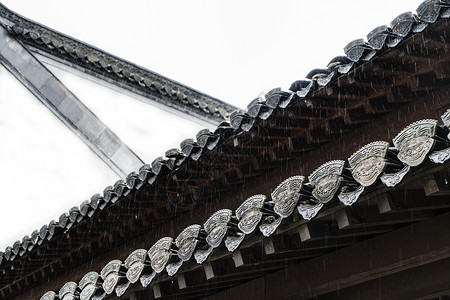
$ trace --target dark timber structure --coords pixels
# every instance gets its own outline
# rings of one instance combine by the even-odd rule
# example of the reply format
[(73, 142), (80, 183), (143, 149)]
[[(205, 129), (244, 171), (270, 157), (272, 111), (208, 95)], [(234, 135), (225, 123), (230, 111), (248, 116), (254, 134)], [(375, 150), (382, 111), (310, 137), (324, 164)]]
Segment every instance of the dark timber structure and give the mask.
[[(287, 92), (276, 89), (250, 103), (246, 111), (237, 111), (231, 114), (230, 122), (222, 122), (215, 131), (203, 130), (193, 139), (182, 141), (180, 148), (167, 151), (164, 158), (159, 158), (104, 191), (17, 242), (0, 254), (0, 299), (154, 299), (380, 299), (445, 299), (450, 293), (450, 139), (450, 52), (450, 4), (445, 1), (427, 0), (417, 8), (417, 15), (406, 13), (393, 20), (390, 27), (382, 26), (370, 32), (366, 40), (353, 41), (345, 48), (346, 56), (333, 59), (326, 69), (312, 71), (305, 80), (295, 82)], [(30, 44), (34, 48), (43, 47), (25, 31), (8, 24), (2, 21), (11, 36)]]

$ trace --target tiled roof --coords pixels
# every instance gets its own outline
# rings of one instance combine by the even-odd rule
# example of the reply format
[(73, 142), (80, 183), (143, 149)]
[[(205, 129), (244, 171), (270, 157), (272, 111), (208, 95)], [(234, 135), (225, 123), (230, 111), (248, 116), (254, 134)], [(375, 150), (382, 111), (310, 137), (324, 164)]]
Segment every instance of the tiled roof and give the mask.
[[(283, 221), (285, 228), (298, 221), (290, 215), (298, 212), (304, 220), (308, 221), (317, 216), (324, 206), (335, 207), (338, 200), (347, 207), (356, 203), (365, 190), (376, 191), (387, 187), (392, 189), (401, 183), (413, 167), (419, 167), (412, 172), (415, 177), (431, 167), (427, 159), (436, 164), (447, 164), (450, 157), (450, 109), (441, 117), (445, 126), (439, 125), (437, 120), (427, 119), (414, 122), (402, 130), (393, 140), (394, 147), (390, 147), (390, 142), (380, 141), (369, 143), (355, 152), (348, 160), (351, 168), (344, 168), (346, 161), (338, 160), (330, 161), (322, 165), (309, 175), (308, 180), (303, 176), (293, 176), (280, 183), (269, 196), (260, 194), (249, 197), (234, 212), (230, 209), (221, 209), (209, 217), (202, 226), (195, 224), (187, 227), (176, 237), (163, 237), (153, 245), (148, 245), (147, 249), (137, 249), (129, 254), (125, 261), (112, 260), (98, 273), (94, 271), (87, 273), (78, 284), (74, 282), (67, 282), (58, 293), (49, 290), (40, 300), (62, 299), (66, 294), (70, 294), (70, 299), (101, 299), (107, 295), (116, 294), (119, 298), (130, 288), (140, 285), (146, 287), (159, 277), (164, 277), (163, 270), (170, 276), (175, 276), (183, 264), (195, 259), (198, 264), (204, 264), (217, 248), (223, 243), (229, 252), (237, 251), (245, 238), (258, 236), (271, 237)], [(208, 267), (205, 266), (206, 277), (208, 278)], [(156, 299), (160, 292), (155, 292)], [(125, 194), (120, 191), (116, 194)]]
[(141, 96), (141, 99), (147, 99), (211, 123), (217, 124), (226, 119), (236, 107), (217, 99), (197, 91), (189, 87), (101, 50), (20, 16), (0, 4), (0, 24), (33, 51), (48, 57), (53, 60), (65, 64), (110, 84), (128, 91), (131, 95), (135, 94)]
[[(6, 266), (40, 246), (92, 217), (109, 206), (125, 200), (130, 193), (158, 183), (170, 174), (176, 180), (177, 175), (183, 175), (180, 170), (187, 165), (201, 165), (200, 170), (213, 161), (209, 154), (227, 150), (232, 145), (241, 147), (242, 153), (231, 151), (230, 157), (242, 155), (251, 157), (252, 139), (259, 134), (275, 144), (278, 138), (277, 134), (278, 116), (292, 116), (287, 122), (298, 122), (299, 127), (307, 127), (296, 133), (282, 128), (282, 140), (289, 140), (287, 144), (278, 143), (279, 148), (289, 147), (295, 149), (293, 140), (298, 137), (300, 153), (313, 149), (336, 136), (340, 136), (367, 122), (367, 116), (377, 117), (407, 102), (407, 91), (418, 97), (425, 88), (409, 80), (417, 70), (407, 58), (426, 60), (433, 77), (435, 86), (444, 85), (446, 78), (440, 78), (446, 71), (433, 70), (434, 65), (439, 65), (445, 51), (434, 47), (437, 53), (426, 53), (420, 49), (414, 49), (406, 42), (423, 43), (424, 38), (431, 43), (441, 43), (433, 39), (437, 30), (448, 30), (447, 18), (450, 14), (447, 4), (442, 1), (426, 0), (417, 10), (417, 15), (406, 13), (393, 20), (390, 27), (379, 27), (368, 34), (368, 41), (356, 40), (345, 46), (346, 57), (337, 57), (330, 62), (327, 69), (314, 70), (308, 75), (308, 79), (294, 82), (289, 91), (273, 90), (266, 95), (251, 102), (245, 111), (236, 111), (231, 114), (231, 122), (222, 122), (215, 131), (203, 130), (197, 134), (196, 140), (188, 139), (181, 143), (181, 149), (171, 149), (162, 157), (155, 159), (151, 165), (144, 165), (138, 172), (129, 174), (126, 181), (120, 181), (104, 190), (102, 195), (96, 195), (49, 224), (18, 241), (0, 255), (0, 266)], [(165, 253), (162, 268), (150, 260), (153, 250), (149, 249), (149, 256), (132, 253), (135, 258), (124, 264), (114, 261), (92, 279), (82, 280), (78, 286), (70, 284), (60, 292), (60, 297), (87, 287), (101, 293), (105, 291), (122, 293), (138, 279), (147, 285), (156, 273), (164, 268), (171, 257), (184, 246), (200, 261), (205, 260), (224, 237), (229, 250), (236, 250), (246, 234), (258, 235), (256, 228), (262, 219), (261, 234), (266, 235), (272, 234), (283, 218), (292, 214), (296, 207), (303, 218), (310, 219), (337, 194), (345, 205), (352, 205), (367, 188), (373, 186), (380, 177), (387, 186), (400, 182), (411, 166), (420, 166), (431, 150), (433, 159), (446, 160), (449, 149), (436, 147), (434, 140), (443, 141), (448, 147), (448, 140), (441, 134), (448, 130), (439, 126), (435, 120), (425, 120), (410, 125), (394, 139), (394, 148), (390, 148), (388, 142), (375, 142), (360, 149), (349, 160), (352, 169), (346, 171), (343, 161), (333, 161), (323, 165), (309, 176), (309, 183), (301, 176), (291, 178), (283, 182), (271, 195), (272, 203), (266, 195), (258, 195), (247, 200), (233, 215), (231, 210), (222, 210), (212, 216), (201, 229), (195, 226), (180, 234), (177, 239), (167, 238), (156, 243), (156, 248)], [(376, 70), (386, 68), (384, 64), (390, 61), (394, 62), (387, 67), (388, 72), (401, 73), (405, 81), (393, 84), (399, 95), (376, 93), (367, 96), (369, 89), (391, 79), (378, 76)], [(118, 285), (99, 285), (100, 278), (106, 282), (109, 275), (126, 274), (133, 268), (149, 270), (150, 274), (134, 277), (130, 275)], [(423, 151), (413, 162), (403, 156), (413, 138), (419, 138)], [(326, 174), (338, 180), (331, 191), (317, 187)], [(396, 48), (395, 54), (405, 59), (403, 66), (396, 64), (391, 49)], [(376, 100), (367, 104), (358, 103), (352, 106), (352, 100), (357, 103), (361, 96)], [(239, 222), (247, 218), (258, 221), (247, 228)], [(190, 237), (199, 243), (190, 248), (183, 241)], [(349, 185), (340, 185), (340, 177), (349, 178), (353, 178)], [(168, 272), (175, 273), (182, 264), (171, 266)], [(373, 173), (355, 172), (368, 166)], [(217, 174), (206, 174), (208, 183)], [(444, 124), (448, 127), (448, 114), (443, 116)], [(420, 34), (429, 26), (433, 28), (425, 35)], [(326, 97), (334, 94), (339, 94), (337, 100)], [(270, 218), (259, 216), (262, 212), (269, 213)], [(227, 228), (232, 228), (236, 234), (231, 236)], [(426, 86), (427, 93), (434, 86)], [(318, 120), (315, 125), (307, 120)], [(208, 235), (213, 231), (221, 235)], [(195, 166), (188, 170), (195, 173)], [(148, 250), (136, 250), (143, 254)], [(300, 111), (299, 117), (292, 115)], [(286, 194), (294, 197), (286, 199)], [(376, 59), (383, 55), (383, 60)]]

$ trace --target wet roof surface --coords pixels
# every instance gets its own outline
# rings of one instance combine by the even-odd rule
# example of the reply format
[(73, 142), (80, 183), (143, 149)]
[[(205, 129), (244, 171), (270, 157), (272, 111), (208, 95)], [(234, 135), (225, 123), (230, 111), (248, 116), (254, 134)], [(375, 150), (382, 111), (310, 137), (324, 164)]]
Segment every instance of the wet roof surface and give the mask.
[[(45, 226), (32, 237), (24, 240), (26, 247), (21, 241), (9, 249), (5, 263), (25, 253), (28, 249), (52, 239), (58, 228), (69, 229), (87, 218), (95, 216), (97, 211), (124, 200), (131, 191), (150, 185), (157, 185), (160, 179), (180, 172), (176, 171), (187, 164), (203, 163), (207, 165), (211, 158), (205, 158), (205, 154), (218, 149), (228, 147), (230, 143), (245, 151), (251, 147), (251, 142), (244, 139), (256, 130), (268, 130), (268, 137), (277, 137), (276, 118), (282, 114), (289, 114), (290, 109), (299, 108), (306, 113), (300, 115), (299, 125), (303, 122), (308, 110), (308, 100), (315, 104), (324, 104), (326, 96), (345, 91), (349, 102), (353, 98), (369, 92), (364, 77), (371, 73), (374, 77), (369, 80), (372, 86), (377, 80), (390, 80), (377, 77), (376, 71), (365, 73), (359, 68), (367, 62), (374, 62), (377, 67), (383, 68), (383, 64), (394, 58), (387, 54), (391, 48), (398, 49), (404, 58), (418, 59), (422, 58), (428, 61), (435, 59), (436, 65), (446, 55), (442, 53), (435, 53), (438, 58), (432, 56), (426, 57), (425, 51), (413, 52), (417, 50), (401, 43), (406, 40), (414, 44), (414, 36), (418, 36), (432, 24), (438, 21), (438, 16), (446, 18), (447, 9), (429, 1), (430, 7), (419, 7), (417, 16), (407, 13), (392, 21), (390, 28), (377, 29), (369, 35), (368, 41), (359, 40), (349, 43), (345, 50), (347, 56), (333, 59), (327, 69), (315, 71), (308, 75), (309, 80), (298, 81), (293, 84), (290, 91), (273, 90), (261, 98), (250, 103), (246, 111), (237, 111), (231, 115), (231, 121), (220, 124), (214, 131), (205, 130), (198, 133), (196, 141), (189, 139), (182, 142), (179, 150), (173, 149), (166, 152), (165, 157), (154, 160), (152, 164), (143, 166), (138, 173), (131, 173), (127, 178), (126, 182), (118, 181), (114, 186), (106, 188), (102, 195), (94, 196), (91, 200), (61, 216), (58, 221)], [(327, 120), (329, 127), (324, 129), (329, 133), (346, 127), (350, 132), (360, 124), (367, 122), (367, 118), (358, 119), (359, 109), (348, 109), (346, 102), (347, 116), (330, 121), (330, 110), (316, 111), (312, 110), (311, 114), (319, 114), (314, 118)], [(414, 96), (421, 96), (421, 86), (414, 87), (409, 81), (408, 88), (414, 91)], [(408, 73), (414, 74), (417, 70), (408, 71), (408, 62), (398, 71), (404, 75)], [(315, 138), (306, 134), (305, 140), (314, 148)], [(445, 79), (435, 72), (434, 79), (442, 80), (441, 84), (445, 86)], [(439, 51), (439, 45), (433, 45), (433, 38), (427, 47)], [(398, 97), (395, 101), (387, 99), (388, 103), (398, 103), (402, 101)], [(308, 124), (310, 134), (314, 135), (314, 128)], [(384, 55), (385, 60), (377, 60), (377, 55)], [(337, 126), (336, 122), (344, 122), (347, 126)], [(342, 83), (337, 78), (348, 76)], [(355, 82), (349, 82), (348, 73)], [(346, 82), (347, 90), (340, 85)], [(242, 146), (242, 142), (248, 143), (248, 147)], [(266, 124), (272, 120), (271, 126)], [(289, 135), (284, 131), (281, 135)], [(339, 102), (332, 105), (340, 106)], [(371, 99), (378, 99), (373, 95)]]

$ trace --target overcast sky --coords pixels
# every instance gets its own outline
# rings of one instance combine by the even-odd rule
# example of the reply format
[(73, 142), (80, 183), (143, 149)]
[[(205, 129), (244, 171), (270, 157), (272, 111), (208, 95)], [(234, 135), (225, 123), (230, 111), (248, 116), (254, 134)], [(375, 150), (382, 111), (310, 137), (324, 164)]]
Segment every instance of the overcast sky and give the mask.
[[(413, 11), (423, 1), (411, 0), (397, 0), (359, 1), (355, 0), (289, 1), (61, 1), (2, 0), (3, 4), (21, 15), (220, 99), (243, 108), (262, 92), (266, 92), (276, 87), (288, 88), (293, 81), (304, 78), (311, 69), (325, 67), (332, 58), (343, 53), (344, 46), (352, 40), (363, 37), (378, 25), (388, 25), (393, 18), (406, 11)], [(4, 248), (68, 210), (120, 179), (72, 133), (0, 65), (0, 187), (2, 191), (0, 203), (0, 250)], [(146, 162), (150, 162), (170, 148), (177, 147), (183, 139), (193, 137), (205, 125), (193, 124), (172, 116), (168, 117), (155, 108), (59, 70), (49, 67), (85, 104)]]

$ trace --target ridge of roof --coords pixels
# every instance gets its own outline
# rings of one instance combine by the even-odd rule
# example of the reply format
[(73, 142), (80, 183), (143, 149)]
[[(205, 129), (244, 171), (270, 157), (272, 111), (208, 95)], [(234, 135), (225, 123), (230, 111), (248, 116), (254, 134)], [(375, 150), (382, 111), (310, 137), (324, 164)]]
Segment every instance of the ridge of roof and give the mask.
[[(396, 47), (402, 41), (414, 34), (423, 31), (428, 25), (436, 23), (440, 19), (450, 19), (450, 1), (436, 0), (425, 0), (417, 9), (417, 15), (408, 12), (401, 14), (391, 22), (391, 27), (379, 26), (368, 34), (368, 43), (361, 39), (350, 42), (344, 49), (347, 56), (337, 56), (330, 61), (326, 69), (315, 69), (308, 74), (306, 80), (298, 80), (292, 84), (289, 91), (282, 91), (279, 87), (269, 91), (264, 97), (260, 97), (250, 102), (245, 110), (236, 110), (231, 113), (230, 120), (221, 122), (213, 132), (205, 128), (197, 133), (195, 142), (192, 138), (182, 141), (179, 149), (170, 149), (165, 153), (165, 157), (158, 157), (150, 164), (145, 164), (136, 172), (131, 172), (125, 180), (119, 180), (112, 185), (105, 188), (102, 196), (98, 193), (93, 195), (90, 200), (85, 200), (78, 206), (74, 206), (67, 212), (62, 214), (57, 221), (53, 220), (23, 238), (0, 252), (0, 266), (12, 261), (53, 238), (60, 230), (67, 231), (73, 226), (93, 216), (98, 212), (124, 198), (133, 190), (138, 190), (145, 185), (152, 185), (159, 176), (163, 176), (188, 162), (189, 158), (196, 161), (201, 157), (203, 152), (210, 151), (222, 144), (252, 129), (256, 123), (263, 121), (269, 118), (275, 110), (283, 110), (301, 101), (307, 101), (306, 97), (316, 91), (325, 89), (329, 84), (356, 67), (374, 59), (386, 50)], [(0, 3), (0, 17), (4, 17), (5, 13), (12, 14)], [(32, 31), (20, 31), (22, 35), (32, 35)], [(8, 28), (14, 31), (15, 25)], [(16, 17), (20, 20), (29, 21)]]
[(0, 25), (4, 26), (9, 32), (34, 51), (60, 63), (67, 65), (108, 83), (119, 87), (131, 93), (151, 100), (163, 106), (167, 106), (183, 113), (188, 113), (201, 120), (216, 124), (226, 119), (232, 111), (237, 110), (235, 106), (205, 94), (185, 85), (123, 59), (90, 45), (23, 17), (9, 9), (0, 2)]

